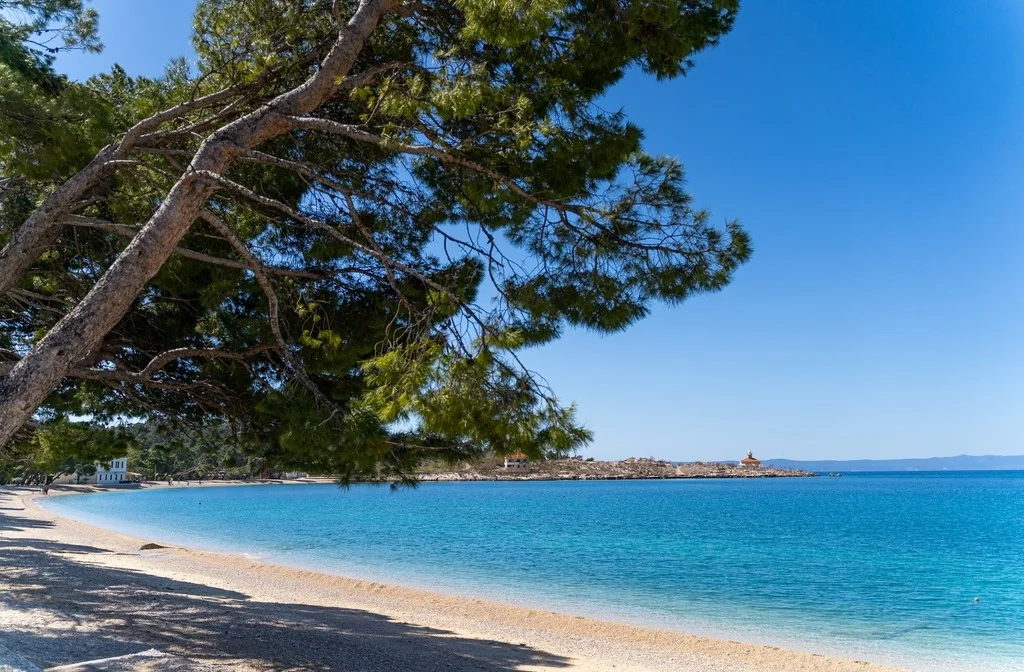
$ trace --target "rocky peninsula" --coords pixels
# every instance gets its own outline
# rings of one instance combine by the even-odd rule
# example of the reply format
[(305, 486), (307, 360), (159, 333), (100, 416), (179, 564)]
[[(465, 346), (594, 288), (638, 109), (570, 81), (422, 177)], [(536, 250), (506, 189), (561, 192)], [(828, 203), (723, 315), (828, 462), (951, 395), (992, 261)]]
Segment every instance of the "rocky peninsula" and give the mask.
[(669, 461), (650, 458), (629, 458), (619, 461), (604, 461), (576, 458), (535, 461), (529, 463), (528, 470), (515, 470), (506, 468), (503, 462), (497, 460), (474, 463), (465, 463), (457, 468), (438, 466), (422, 470), (418, 476), (421, 481), (488, 481), (511, 480), (620, 480), (643, 479), (752, 478), (796, 477), (816, 477), (817, 473), (802, 470), (761, 466), (751, 467), (731, 463), (703, 462), (676, 464)]

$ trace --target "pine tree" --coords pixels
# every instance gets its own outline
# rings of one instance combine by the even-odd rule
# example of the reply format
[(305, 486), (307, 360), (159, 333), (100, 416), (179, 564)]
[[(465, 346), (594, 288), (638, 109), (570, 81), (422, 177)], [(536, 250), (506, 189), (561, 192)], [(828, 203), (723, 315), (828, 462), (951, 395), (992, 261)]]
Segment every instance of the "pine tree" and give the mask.
[[(567, 326), (617, 332), (644, 317), (652, 301), (675, 302), (724, 287), (750, 253), (748, 235), (733, 221), (718, 229), (685, 191), (680, 163), (645, 151), (642, 130), (596, 103), (631, 67), (665, 79), (686, 73), (696, 53), (717, 43), (733, 23), (738, 4), (732, 0), (603, 2), (459, 2), (201, 0), (195, 18), (196, 73), (178, 62), (159, 80), (133, 80), (120, 70), (88, 82), (100, 128), (112, 128), (101, 149), (71, 175), (33, 176), (58, 184), (0, 212), (8, 237), (0, 257), (0, 285), (6, 308), (0, 327), (7, 359), (0, 369), (0, 446), (20, 428), (84, 414), (101, 424), (126, 416), (218, 423), (226, 418), (250, 450), (277, 463), (356, 476), (402, 477), (423, 458), (455, 459), (511, 450), (535, 456), (570, 452), (590, 437), (537, 375), (519, 365), (518, 351), (556, 339)], [(3, 173), (18, 178), (25, 169), (8, 161)]]

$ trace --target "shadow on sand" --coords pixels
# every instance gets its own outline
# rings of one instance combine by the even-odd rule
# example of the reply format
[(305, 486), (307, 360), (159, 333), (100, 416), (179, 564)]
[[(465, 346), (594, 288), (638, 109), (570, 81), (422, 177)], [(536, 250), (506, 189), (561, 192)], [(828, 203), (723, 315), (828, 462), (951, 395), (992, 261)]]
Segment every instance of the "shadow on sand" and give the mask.
[(0, 532), (5, 531), (22, 531), (34, 529), (42, 529), (55, 527), (53, 523), (49, 521), (23, 517), (8, 513), (16, 509), (8, 509), (6, 510), (0, 510)]
[[(131, 570), (102, 567), (88, 563), (89, 554), (108, 555), (108, 550), (86, 545), (7, 537), (0, 540), (0, 641), (43, 667), (121, 655), (153, 648), (237, 670), (243, 660), (259, 670), (438, 670), (494, 672), (511, 671), (529, 665), (556, 669), (570, 667), (569, 659), (527, 647), (493, 641), (462, 638), (451, 632), (401, 623), (367, 611), (296, 604), (278, 604), (251, 601), (242, 593), (153, 576)], [(2, 514), (0, 525), (30, 530), (30, 521)]]

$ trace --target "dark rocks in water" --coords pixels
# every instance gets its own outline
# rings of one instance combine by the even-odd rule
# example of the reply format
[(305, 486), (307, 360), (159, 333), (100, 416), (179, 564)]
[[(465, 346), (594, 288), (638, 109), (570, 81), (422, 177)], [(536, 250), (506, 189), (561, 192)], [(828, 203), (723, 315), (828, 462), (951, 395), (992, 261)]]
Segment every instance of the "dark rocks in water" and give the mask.
[(153, 543), (147, 543), (141, 546), (140, 550), (150, 550), (163, 549), (168, 547), (159, 544)]

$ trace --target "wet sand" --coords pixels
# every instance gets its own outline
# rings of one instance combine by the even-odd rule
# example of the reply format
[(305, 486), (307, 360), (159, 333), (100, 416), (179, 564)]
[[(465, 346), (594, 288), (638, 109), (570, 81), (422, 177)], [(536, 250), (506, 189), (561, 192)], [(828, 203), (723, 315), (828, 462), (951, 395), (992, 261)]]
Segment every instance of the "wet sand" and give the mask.
[[(177, 547), (140, 550), (148, 542), (52, 515), (33, 502), (39, 495), (27, 489), (0, 489), (0, 644), (42, 667), (134, 653), (154, 648), (227, 670), (358, 670), (362, 671), (435, 670), (490, 672), (521, 670), (725, 672), (883, 672), (896, 668), (771, 647), (675, 633), (264, 564), (238, 556)], [(52, 489), (50, 496), (74, 489)]]

